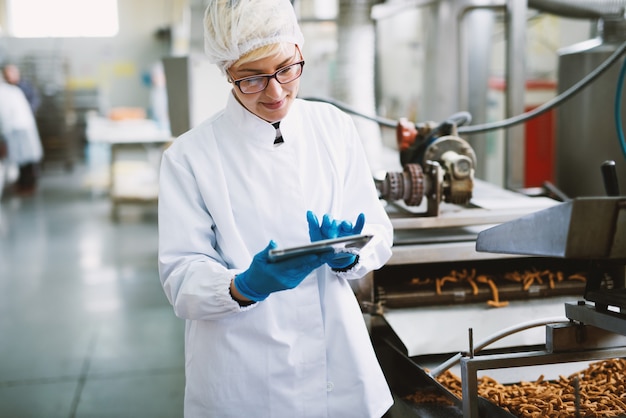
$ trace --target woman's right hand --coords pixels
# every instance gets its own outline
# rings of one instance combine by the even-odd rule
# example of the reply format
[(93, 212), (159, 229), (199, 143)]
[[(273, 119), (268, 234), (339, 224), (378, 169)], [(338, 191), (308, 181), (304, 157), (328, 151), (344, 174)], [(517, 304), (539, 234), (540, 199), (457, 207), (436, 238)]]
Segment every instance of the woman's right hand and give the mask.
[(318, 254), (309, 254), (290, 258), (283, 261), (269, 262), (268, 255), (270, 250), (277, 247), (275, 241), (270, 241), (267, 247), (262, 251), (255, 255), (249, 268), (235, 277), (234, 284), (238, 292), (243, 296), (254, 301), (261, 301), (268, 297), (270, 293), (294, 288), (300, 284), (311, 272), (331, 260), (334, 254), (329, 252)]

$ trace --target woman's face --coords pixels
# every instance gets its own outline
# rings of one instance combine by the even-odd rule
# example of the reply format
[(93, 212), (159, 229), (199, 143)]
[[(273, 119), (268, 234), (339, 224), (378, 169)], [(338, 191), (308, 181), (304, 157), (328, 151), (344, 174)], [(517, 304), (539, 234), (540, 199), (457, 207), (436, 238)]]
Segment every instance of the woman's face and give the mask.
[[(270, 78), (266, 87), (260, 92), (249, 94), (243, 94), (239, 87), (234, 86), (234, 93), (239, 102), (248, 110), (259, 117), (271, 123), (281, 120), (285, 117), (298, 93), (300, 78), (294, 80), (281, 85), (275, 78)], [(281, 69), (292, 64), (300, 62), (302, 58), (298, 48), (294, 46), (293, 50), (287, 49), (277, 55), (241, 64), (236, 63), (227, 70), (231, 78), (236, 81), (245, 78), (260, 75), (270, 75)]]

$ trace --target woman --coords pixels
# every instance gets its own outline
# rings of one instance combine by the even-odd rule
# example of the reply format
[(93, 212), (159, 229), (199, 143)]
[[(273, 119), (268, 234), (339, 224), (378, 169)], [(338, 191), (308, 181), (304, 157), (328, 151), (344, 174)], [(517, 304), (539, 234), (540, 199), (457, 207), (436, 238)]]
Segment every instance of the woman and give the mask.
[[(159, 264), (162, 286), (177, 315), (186, 320), (185, 343), (186, 370), (185, 417), (381, 417), (393, 402), (375, 354), (358, 304), (348, 282), (382, 266), (391, 256), (392, 226), (379, 200), (356, 129), (348, 116), (328, 104), (307, 102), (296, 98), (304, 63), (302, 52), (303, 37), (289, 0), (210, 0), (205, 15), (205, 50), (234, 86), (224, 109), (180, 137), (165, 151), (161, 166), (159, 208)], [(375, 236), (358, 254), (320, 254), (274, 263), (267, 261), (268, 251), (276, 245), (283, 247), (362, 232)]]

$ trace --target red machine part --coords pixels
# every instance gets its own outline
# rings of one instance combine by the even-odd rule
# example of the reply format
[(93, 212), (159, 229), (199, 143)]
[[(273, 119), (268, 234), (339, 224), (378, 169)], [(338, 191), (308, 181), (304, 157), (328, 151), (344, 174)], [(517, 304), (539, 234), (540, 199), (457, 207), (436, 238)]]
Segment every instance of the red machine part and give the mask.
[(396, 130), (396, 136), (398, 147), (400, 151), (405, 151), (410, 148), (411, 144), (412, 146), (418, 134), (418, 131), (415, 124), (411, 122), (406, 118), (400, 118), (397, 125)]

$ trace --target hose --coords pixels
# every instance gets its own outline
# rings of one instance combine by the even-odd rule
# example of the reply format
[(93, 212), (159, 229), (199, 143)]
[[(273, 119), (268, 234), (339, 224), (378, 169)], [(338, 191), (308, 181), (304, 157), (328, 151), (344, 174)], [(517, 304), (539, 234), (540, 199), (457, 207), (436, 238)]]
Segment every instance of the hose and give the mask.
[(608, 58), (589, 74), (564, 92), (552, 99), (528, 112), (497, 122), (459, 128), (457, 132), (466, 134), (487, 132), (493, 130), (507, 128), (525, 122), (530, 119), (534, 118), (563, 103), (572, 97), (600, 76), (623, 55), (626, 50), (626, 42), (624, 42)]
[(618, 138), (619, 143), (623, 154), (626, 160), (626, 141), (623, 130), (622, 125), (621, 114), (622, 90), (623, 92), (624, 79), (626, 75), (626, 60), (624, 60), (621, 67), (620, 73), (618, 78), (618, 82), (615, 99), (614, 114)]
[[(586, 76), (567, 90), (554, 98), (530, 111), (521, 114), (498, 122), (488, 123), (479, 125), (459, 127), (458, 134), (469, 134), (486, 132), (494, 130), (507, 128), (527, 121), (544, 113), (568, 100), (592, 82), (601, 75), (623, 55), (626, 50), (626, 42), (624, 42), (611, 55), (593, 71)], [(374, 121), (385, 127), (396, 128), (399, 123), (395, 120), (386, 118), (375, 115), (373, 116), (364, 114), (345, 104), (331, 99), (313, 97), (309, 97), (304, 99), (306, 100), (326, 102), (334, 105), (345, 112)]]
[(303, 100), (315, 101), (328, 103), (333, 105), (347, 113), (351, 114), (373, 121), (377, 122), (379, 125), (395, 129), (398, 125), (398, 121), (396, 120), (386, 118), (376, 115), (367, 115), (360, 112), (344, 103), (327, 98), (313, 97), (304, 97)]
[[(487, 346), (499, 340), (512, 334), (526, 330), (535, 327), (561, 323), (562, 324), (569, 323), (569, 321), (562, 318), (544, 318), (515, 325), (504, 329), (488, 337), (488, 338), (474, 347), (474, 352), (478, 352)], [(429, 372), (432, 377), (435, 378), (458, 363), (463, 356), (463, 353), (458, 353), (446, 361)]]

